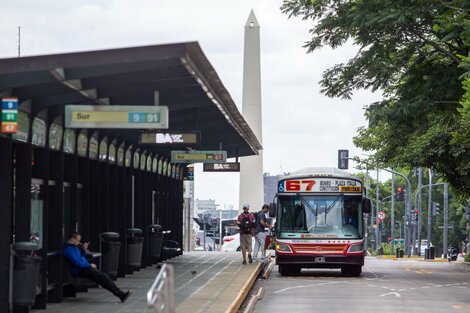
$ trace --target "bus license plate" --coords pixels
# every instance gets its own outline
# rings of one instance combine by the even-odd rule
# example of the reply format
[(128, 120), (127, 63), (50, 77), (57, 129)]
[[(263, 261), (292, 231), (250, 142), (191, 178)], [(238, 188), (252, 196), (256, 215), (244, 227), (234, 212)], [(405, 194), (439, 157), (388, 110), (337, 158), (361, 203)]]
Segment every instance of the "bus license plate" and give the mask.
[(324, 263), (325, 261), (325, 257), (315, 257), (315, 262), (318, 263)]

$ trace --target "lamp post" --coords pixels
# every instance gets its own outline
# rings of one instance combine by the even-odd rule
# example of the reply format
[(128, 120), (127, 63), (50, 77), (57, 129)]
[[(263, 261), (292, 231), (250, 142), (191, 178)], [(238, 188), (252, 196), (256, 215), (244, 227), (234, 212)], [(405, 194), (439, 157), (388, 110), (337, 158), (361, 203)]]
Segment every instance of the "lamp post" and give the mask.
[[(436, 183), (432, 184), (424, 185), (419, 189), (421, 189), (428, 187), (430, 191), (433, 186), (437, 186), (444, 185), (444, 201), (443, 232), (443, 253), (446, 258), (448, 246), (448, 205), (449, 200), (448, 189), (448, 183)], [(427, 246), (428, 252), (430, 247), (430, 241), (432, 228), (427, 227), (427, 232), (428, 230), (427, 237)], [(429, 225), (429, 216), (432, 216), (432, 200), (430, 206), (428, 203), (428, 227)], [(417, 198), (420, 194), (422, 190), (418, 190), (418, 191), (415, 195), (415, 208), (416, 206)], [(419, 196), (418, 200), (421, 197)], [(420, 241), (417, 242), (420, 244)]]
[(408, 178), (404, 175), (400, 173), (390, 169), (384, 169), (384, 170), (402, 177), (406, 180), (407, 184), (407, 191), (405, 217), (405, 225), (407, 226), (404, 234), (405, 238), (405, 254), (406, 252), (409, 257), (411, 254), (410, 245), (409, 241), (410, 241), (409, 227), (411, 208), (411, 193), (412, 189), (411, 184)]

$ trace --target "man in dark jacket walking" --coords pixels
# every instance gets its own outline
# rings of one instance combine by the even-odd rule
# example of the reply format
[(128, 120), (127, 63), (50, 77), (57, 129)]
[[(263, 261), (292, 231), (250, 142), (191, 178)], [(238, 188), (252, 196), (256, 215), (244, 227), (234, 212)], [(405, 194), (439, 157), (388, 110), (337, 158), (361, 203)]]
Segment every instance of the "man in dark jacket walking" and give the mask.
[(81, 244), (81, 235), (77, 232), (73, 232), (69, 237), (67, 242), (63, 247), (63, 254), (69, 264), (72, 277), (80, 277), (87, 278), (97, 283), (107, 290), (111, 292), (123, 302), (125, 302), (132, 292), (131, 290), (125, 292), (118, 288), (108, 275), (96, 269), (96, 265), (87, 261), (86, 256), (86, 252), (88, 248), (89, 242)]

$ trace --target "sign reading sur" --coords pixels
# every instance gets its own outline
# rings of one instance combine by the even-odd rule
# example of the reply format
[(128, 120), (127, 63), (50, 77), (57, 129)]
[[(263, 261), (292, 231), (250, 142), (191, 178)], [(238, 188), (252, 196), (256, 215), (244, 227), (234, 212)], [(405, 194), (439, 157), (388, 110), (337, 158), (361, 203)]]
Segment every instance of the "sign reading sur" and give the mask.
[(16, 133), (18, 125), (18, 98), (8, 97), (10, 98), (3, 98), (2, 101), (1, 121), (2, 129), (2, 133)]
[(169, 124), (168, 117), (168, 106), (132, 106), (111, 105), (107, 106), (101, 105), (65, 105), (65, 126), (68, 128), (111, 128), (134, 129), (167, 129)]

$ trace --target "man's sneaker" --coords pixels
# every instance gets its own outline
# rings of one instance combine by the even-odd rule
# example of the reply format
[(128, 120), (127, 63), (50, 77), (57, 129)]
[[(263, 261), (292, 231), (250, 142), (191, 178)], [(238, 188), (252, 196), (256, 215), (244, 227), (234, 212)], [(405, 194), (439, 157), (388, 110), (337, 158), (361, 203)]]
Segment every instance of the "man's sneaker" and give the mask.
[(130, 290), (126, 292), (121, 296), (120, 297), (121, 302), (124, 303), (129, 297), (132, 293), (132, 290)]
[(244, 265), (248, 264), (246, 262), (246, 260), (243, 260), (242, 264)]
[(248, 258), (250, 265), (253, 261), (253, 259), (251, 255), (249, 253), (248, 256)]

